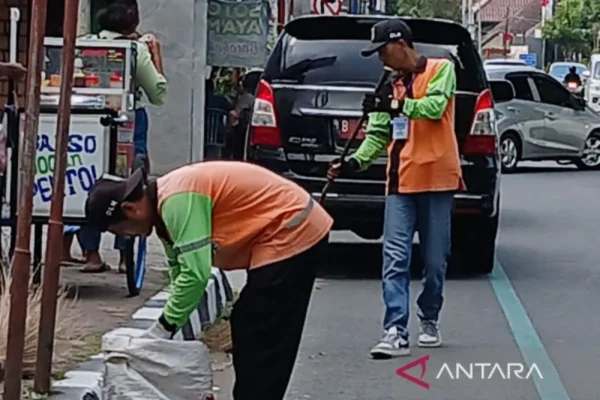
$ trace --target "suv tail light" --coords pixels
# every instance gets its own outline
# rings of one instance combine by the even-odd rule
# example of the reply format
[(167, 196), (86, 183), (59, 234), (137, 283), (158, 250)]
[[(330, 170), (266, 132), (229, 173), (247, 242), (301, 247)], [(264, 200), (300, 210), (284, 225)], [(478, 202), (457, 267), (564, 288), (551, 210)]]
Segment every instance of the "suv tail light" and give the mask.
[(492, 95), (489, 89), (482, 92), (479, 96), (476, 103), (473, 123), (469, 134), (466, 139), (464, 146), (464, 154), (477, 154), (492, 155), (496, 153), (497, 149), (497, 135), (495, 113)]
[(281, 135), (277, 119), (277, 115), (273, 90), (270, 84), (262, 79), (259, 83), (254, 104), (250, 128), (250, 145), (253, 146), (259, 145), (273, 147), (282, 147)]

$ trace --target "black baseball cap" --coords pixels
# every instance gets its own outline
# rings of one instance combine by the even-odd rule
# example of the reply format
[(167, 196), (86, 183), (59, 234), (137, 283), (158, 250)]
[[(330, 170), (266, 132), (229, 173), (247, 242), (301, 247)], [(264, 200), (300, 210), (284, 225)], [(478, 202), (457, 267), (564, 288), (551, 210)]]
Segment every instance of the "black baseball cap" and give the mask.
[(142, 189), (145, 183), (145, 175), (143, 169), (139, 168), (134, 171), (127, 179), (120, 178), (115, 176), (105, 175), (101, 178), (97, 180), (91, 190), (89, 191), (85, 206), (85, 210), (86, 218), (89, 224), (102, 231), (106, 231), (109, 226), (125, 219), (121, 204), (129, 199), (133, 194)]
[(412, 47), (413, 36), (410, 27), (403, 21), (399, 19), (388, 19), (374, 24), (371, 30), (371, 45), (361, 51), (362, 56), (368, 57), (377, 52), (388, 43), (401, 40), (405, 41), (408, 45)]

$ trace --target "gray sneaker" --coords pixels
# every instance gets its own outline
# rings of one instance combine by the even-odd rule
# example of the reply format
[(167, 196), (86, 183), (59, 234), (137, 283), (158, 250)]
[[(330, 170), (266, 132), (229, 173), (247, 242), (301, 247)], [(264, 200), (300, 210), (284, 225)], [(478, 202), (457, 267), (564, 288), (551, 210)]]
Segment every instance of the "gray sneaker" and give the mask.
[(431, 321), (421, 320), (420, 323), (420, 332), (418, 342), (419, 347), (426, 347), (428, 348), (439, 347), (442, 345), (442, 341), (441, 336), (438, 325), (436, 321)]
[(410, 355), (410, 350), (408, 340), (402, 337), (398, 332), (397, 327), (392, 327), (385, 332), (378, 344), (371, 349), (371, 356), (376, 359), (387, 359), (395, 357), (406, 356)]

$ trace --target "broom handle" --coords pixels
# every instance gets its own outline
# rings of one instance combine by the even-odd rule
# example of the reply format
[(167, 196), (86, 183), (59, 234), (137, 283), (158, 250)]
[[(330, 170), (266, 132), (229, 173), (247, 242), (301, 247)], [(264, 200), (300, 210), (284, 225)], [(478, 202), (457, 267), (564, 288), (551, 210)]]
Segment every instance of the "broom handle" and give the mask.
[[(367, 114), (363, 112), (361, 117), (352, 134), (346, 142), (341, 154), (340, 159), (340, 168), (341, 168), (349, 151), (351, 143), (354, 141), (367, 117)], [(380, 92), (387, 79), (392, 71), (389, 67), (384, 67), (384, 70), (379, 80), (374, 92), (376, 94)], [(319, 200), (319, 204), (323, 206), (328, 191), (334, 180), (327, 178), (327, 181), (323, 188), (321, 192), (321, 196)]]

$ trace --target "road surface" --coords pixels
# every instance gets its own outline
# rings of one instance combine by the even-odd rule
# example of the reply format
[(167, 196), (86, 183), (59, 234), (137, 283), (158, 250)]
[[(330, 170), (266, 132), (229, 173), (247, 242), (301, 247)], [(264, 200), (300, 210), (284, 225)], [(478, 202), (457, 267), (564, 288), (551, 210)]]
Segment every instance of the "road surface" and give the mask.
[[(324, 268), (315, 290), (300, 352), (286, 400), (353, 400), (433, 400), (600, 400), (600, 348), (597, 344), (600, 336), (600, 211), (600, 172), (580, 172), (572, 167), (557, 167), (552, 163), (523, 168), (518, 174), (503, 176), (501, 223), (495, 272), (489, 277), (469, 278), (454, 277), (447, 281), (441, 326), (444, 342), (444, 348), (427, 350), (413, 346), (411, 357), (382, 361), (370, 360), (369, 351), (381, 334), (380, 245), (362, 242), (348, 234), (336, 234), (334, 260)], [(396, 370), (408, 363), (420, 359), (427, 366), (422, 380), (429, 389), (396, 375)], [(412, 342), (416, 339), (418, 326), (413, 312), (411, 319)], [(420, 365), (404, 372), (421, 379)], [(414, 279), (411, 286), (413, 300), (420, 286), (420, 282)], [(521, 380), (514, 373), (522, 367)], [(468, 377), (469, 368), (473, 369), (472, 378)]]

